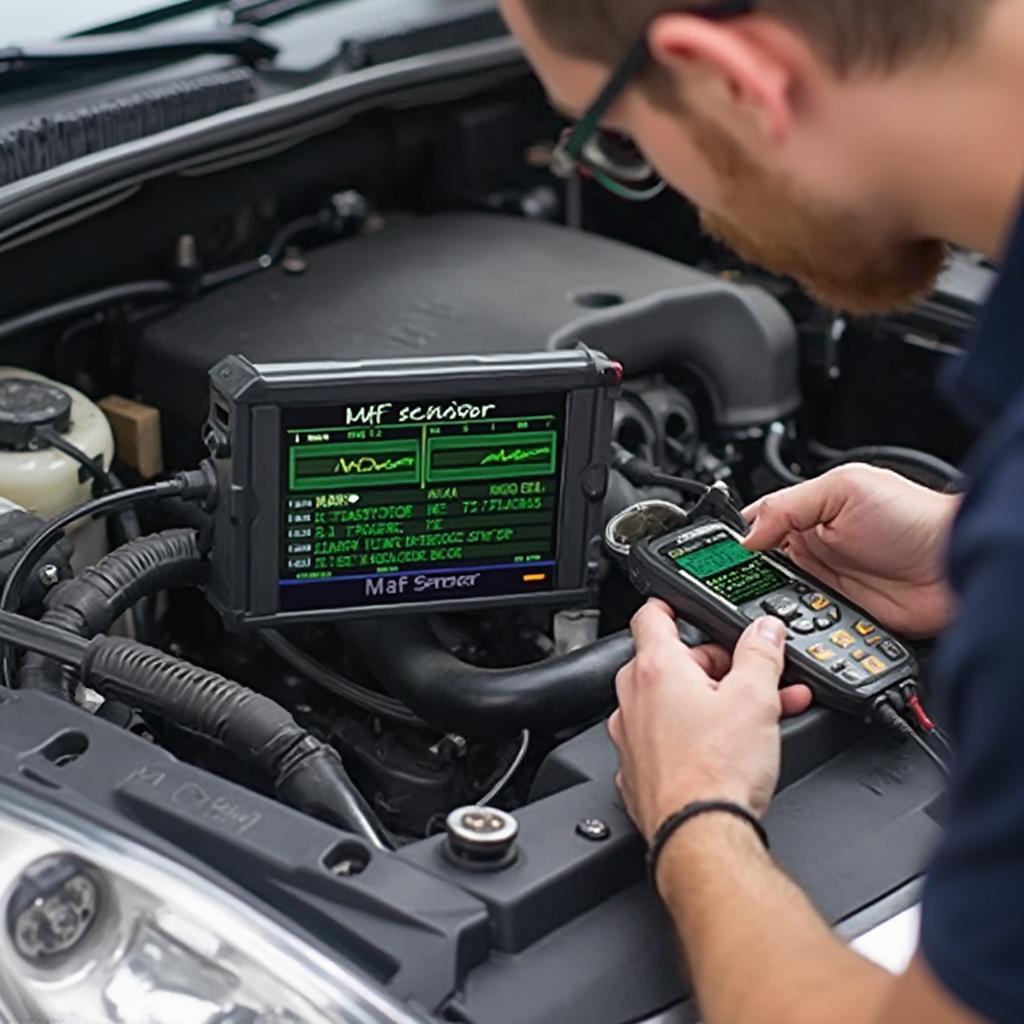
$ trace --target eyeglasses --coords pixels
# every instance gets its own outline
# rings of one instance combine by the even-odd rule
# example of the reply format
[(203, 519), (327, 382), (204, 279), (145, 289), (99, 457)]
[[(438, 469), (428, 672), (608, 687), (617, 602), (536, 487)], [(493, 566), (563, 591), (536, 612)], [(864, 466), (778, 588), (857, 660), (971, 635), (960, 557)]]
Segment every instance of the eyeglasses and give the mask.
[[(630, 50), (597, 98), (574, 127), (564, 132), (552, 155), (550, 170), (560, 178), (570, 179), (581, 173), (592, 178), (617, 197), (636, 202), (645, 202), (662, 194), (666, 186), (632, 140), (622, 134), (602, 129), (599, 123), (628, 86), (651, 59), (645, 33)], [(716, 22), (754, 13), (758, 0), (718, 0), (708, 5), (679, 11)]]

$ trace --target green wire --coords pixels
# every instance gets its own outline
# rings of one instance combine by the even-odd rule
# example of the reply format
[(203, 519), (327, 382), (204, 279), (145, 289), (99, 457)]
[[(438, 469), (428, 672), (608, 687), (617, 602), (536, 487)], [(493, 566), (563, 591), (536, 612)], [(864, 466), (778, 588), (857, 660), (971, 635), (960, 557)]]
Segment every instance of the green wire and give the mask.
[(666, 182), (660, 181), (652, 187), (647, 189), (633, 189), (623, 185), (601, 171), (589, 166), (587, 169), (591, 176), (603, 187), (618, 197), (633, 202), (647, 202), (657, 197), (665, 191), (667, 187)]

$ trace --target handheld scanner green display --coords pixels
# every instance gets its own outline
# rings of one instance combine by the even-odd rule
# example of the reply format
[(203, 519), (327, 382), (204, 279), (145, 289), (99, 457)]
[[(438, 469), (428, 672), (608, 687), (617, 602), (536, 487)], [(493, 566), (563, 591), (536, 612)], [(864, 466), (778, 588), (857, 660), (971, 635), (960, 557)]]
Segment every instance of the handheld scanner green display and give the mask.
[(903, 682), (917, 677), (918, 666), (910, 650), (864, 612), (777, 553), (755, 553), (744, 548), (740, 533), (719, 522), (705, 522), (653, 539), (642, 539), (631, 545), (626, 565), (632, 583), (641, 594), (662, 599), (684, 619), (730, 650), (752, 621), (769, 614), (787, 625), (786, 682), (808, 683), (820, 704), (866, 719), (879, 696)]

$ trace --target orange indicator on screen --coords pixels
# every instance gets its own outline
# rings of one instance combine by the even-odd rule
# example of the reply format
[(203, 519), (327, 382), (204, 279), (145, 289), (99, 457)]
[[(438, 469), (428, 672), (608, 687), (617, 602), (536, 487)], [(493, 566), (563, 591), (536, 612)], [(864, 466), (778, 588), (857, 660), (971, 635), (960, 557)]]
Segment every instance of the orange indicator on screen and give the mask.
[(524, 574), (523, 578), (523, 582), (527, 583), (544, 582), (547, 578), (547, 573), (539, 573), (537, 574)]

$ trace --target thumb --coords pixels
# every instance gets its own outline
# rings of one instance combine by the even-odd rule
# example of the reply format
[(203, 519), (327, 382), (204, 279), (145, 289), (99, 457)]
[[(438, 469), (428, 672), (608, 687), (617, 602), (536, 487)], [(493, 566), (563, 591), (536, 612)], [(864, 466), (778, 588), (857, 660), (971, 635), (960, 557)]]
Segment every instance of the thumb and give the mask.
[(734, 651), (731, 677), (740, 677), (759, 686), (770, 686), (774, 692), (778, 687), (784, 670), (786, 627), (780, 620), (772, 616), (763, 616), (747, 629), (740, 639)]

